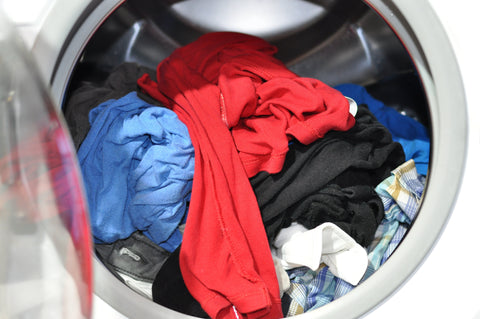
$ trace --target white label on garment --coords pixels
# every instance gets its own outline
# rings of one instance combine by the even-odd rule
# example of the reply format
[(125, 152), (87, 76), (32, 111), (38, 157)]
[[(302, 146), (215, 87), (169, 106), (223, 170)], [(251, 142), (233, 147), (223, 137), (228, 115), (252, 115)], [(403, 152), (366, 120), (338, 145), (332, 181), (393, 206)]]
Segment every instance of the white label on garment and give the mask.
[(121, 249), (119, 253), (121, 255), (126, 255), (130, 257), (136, 261), (140, 261), (141, 259), (141, 257), (134, 253), (130, 250), (129, 249), (124, 247), (124, 248)]
[(358, 110), (358, 107), (356, 101), (349, 97), (344, 97), (348, 100), (349, 104), (349, 110), (350, 114), (351, 114), (355, 117), (356, 114)]

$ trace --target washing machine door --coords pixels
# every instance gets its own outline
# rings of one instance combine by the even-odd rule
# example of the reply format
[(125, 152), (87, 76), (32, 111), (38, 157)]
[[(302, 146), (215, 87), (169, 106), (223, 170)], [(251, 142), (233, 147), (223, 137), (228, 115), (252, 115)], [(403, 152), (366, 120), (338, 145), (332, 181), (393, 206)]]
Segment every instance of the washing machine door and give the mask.
[[(440, 238), (415, 275), (403, 285), (401, 289), (370, 314), (369, 318), (469, 318), (476, 319), (480, 318), (480, 309), (477, 288), (480, 284), (480, 274), (477, 270), (480, 266), (480, 260), (475, 252), (479, 243), (478, 228), (480, 217), (475, 202), (478, 190), (475, 185), (480, 176), (477, 166), (480, 160), (480, 111), (477, 100), (478, 75), (480, 71), (480, 62), (476, 54), (479, 48), (478, 42), (473, 40), (476, 29), (469, 22), (476, 19), (477, 12), (476, 7), (465, 1), (454, 3), (446, 1), (429, 1), (433, 10), (418, 10), (406, 16), (412, 21), (416, 21), (415, 25), (422, 24), (426, 33), (432, 15), (441, 22), (442, 34), (448, 36), (451, 48), (455, 55), (455, 72), (460, 71), (463, 90), (459, 87), (449, 89), (450, 94), (464, 94), (467, 118), (463, 126), (468, 135), (465, 142), (467, 147), (467, 156), (463, 157), (464, 173), (455, 203), (451, 208), (451, 213)], [(430, 40), (433, 49), (436, 44), (436, 39), (433, 35), (439, 25), (434, 23)], [(447, 60), (439, 61), (439, 67), (449, 71)], [(404, 8), (408, 3), (396, 3), (402, 10), (413, 11), (417, 8)], [(435, 50), (439, 53), (438, 59), (446, 59), (442, 54), (444, 47), (439, 47)], [(454, 176), (445, 165), (445, 177)], [(458, 110), (458, 104), (451, 104), (452, 109)], [(445, 82), (449, 82), (448, 74), (445, 74)], [(454, 153), (451, 160), (456, 161)], [(444, 180), (447, 186), (449, 181)]]
[(70, 138), (62, 119), (52, 101), (29, 52), (25, 48), (18, 35), (0, 10), (0, 243), (0, 318), (90, 318), (91, 314), (93, 293), (90, 232), (81, 180)]
[[(466, 94), (458, 64), (458, 58), (440, 20), (428, 0), (367, 0), (363, 3), (390, 28), (405, 51), (418, 76), (428, 107), (427, 117), (431, 133), (431, 152), (427, 183), (419, 214), (407, 235), (387, 262), (367, 280), (346, 295), (320, 308), (302, 315), (306, 318), (355, 318), (367, 315), (375, 316), (375, 308), (391, 296), (411, 278), (430, 253), (441, 234), (451, 215), (463, 180), (467, 151), (470, 146), (467, 136), (468, 126)], [(63, 6), (54, 2), (42, 21), (44, 21), (31, 45), (36, 60), (42, 64), (42, 76), (49, 81), (54, 99), (60, 106), (64, 100), (76, 64), (89, 57), (82, 55), (89, 42), (107, 19), (122, 6), (123, 1), (95, 1), (88, 3), (73, 0), (72, 5), (76, 10), (64, 9), (68, 19), (56, 20), (54, 13)], [(109, 305), (101, 310), (115, 309), (111, 316), (134, 318), (183, 317), (182, 315), (158, 305), (128, 289), (103, 267), (99, 261), (95, 259), (95, 293)], [(395, 55), (381, 54), (376, 56), (376, 48), (386, 53), (391, 46), (382, 47), (382, 32), (370, 37), (364, 35), (365, 28), (350, 25), (349, 31), (354, 31), (356, 40), (365, 57), (358, 63), (353, 64), (368, 75), (367, 83), (381, 74), (375, 67), (380, 65), (380, 71), (392, 65), (395, 70), (400, 70), (404, 64), (395, 64)], [(308, 72), (320, 68), (318, 63), (331, 48), (331, 42), (325, 41), (318, 50), (312, 47), (305, 56), (290, 59), (290, 66), (300, 72)], [(341, 38), (339, 42), (344, 48), (338, 56), (345, 63), (353, 63), (351, 57), (356, 51), (350, 49), (350, 38)], [(173, 10), (178, 19), (189, 20), (189, 14), (200, 11), (176, 6)], [(312, 1), (307, 2), (328, 7), (340, 1)], [(202, 32), (216, 30), (215, 23), (203, 24)], [(167, 41), (161, 46), (168, 51), (180, 43)], [(193, 24), (197, 25), (212, 21), (199, 15)], [(338, 84), (334, 81), (346, 81), (349, 77), (331, 77), (331, 84)], [(142, 30), (142, 24), (138, 24), (130, 32)], [(311, 27), (315, 17), (308, 15), (312, 18), (304, 27)], [(163, 5), (170, 6), (173, 1), (163, 1)], [(362, 82), (363, 78), (352, 78), (351, 81)], [(320, 42), (321, 34), (319, 30), (315, 39)], [(133, 2), (126, 2), (132, 8), (136, 7)], [(467, 9), (468, 3), (463, 0), (462, 5)], [(392, 318), (396, 313), (388, 308)], [(149, 55), (142, 56), (148, 63)], [(104, 312), (98, 313), (99, 317), (106, 316)], [(205, 6), (213, 1), (204, 0)], [(265, 33), (275, 39), (275, 34)], [(398, 61), (402, 61), (405, 55), (401, 55)], [(394, 62), (385, 64), (385, 59)], [(130, 10), (123, 13), (128, 17)], [(126, 41), (127, 47), (133, 43)], [(361, 63), (366, 61), (367, 67)], [(421, 299), (414, 295), (413, 299)]]

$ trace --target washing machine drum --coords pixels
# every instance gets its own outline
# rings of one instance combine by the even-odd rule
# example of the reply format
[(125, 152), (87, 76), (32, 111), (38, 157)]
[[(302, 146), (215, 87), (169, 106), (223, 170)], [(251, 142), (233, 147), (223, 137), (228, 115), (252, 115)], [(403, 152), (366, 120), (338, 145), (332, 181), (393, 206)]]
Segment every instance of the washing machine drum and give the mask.
[[(88, 111), (108, 99), (121, 99), (143, 73), (150, 73), (153, 80), (159, 63), (177, 49), (196, 41), (204, 34), (219, 31), (230, 31), (248, 34), (264, 39), (277, 48), (275, 56), (287, 68), (301, 77), (317, 79), (356, 100), (360, 114), (367, 104), (377, 120), (390, 130), (395, 139), (395, 130), (401, 134), (415, 130), (406, 122), (419, 124), (424, 135), (415, 146), (424, 145), (422, 156), (402, 144), (406, 158), (415, 158), (419, 175), (415, 182), (423, 188), (418, 192), (414, 212), (392, 255), (366, 280), (343, 296), (305, 313), (306, 317), (325, 318), (354, 318), (365, 314), (389, 296), (411, 276), (433, 246), (447, 220), (459, 185), (465, 147), (465, 110), (461, 82), (450, 44), (427, 1), (291, 0), (245, 1), (205, 0), (167, 1), (137, 0), (136, 1), (91, 3), (76, 23), (62, 49), (51, 76), (53, 95), (59, 102), (72, 131), (75, 146), (79, 147), (80, 163), (85, 159), (80, 146), (88, 131)], [(131, 318), (183, 317), (182, 309), (173, 310), (153, 302), (148, 288), (130, 288), (137, 278), (126, 275), (127, 271), (114, 262), (113, 254), (133, 259), (140, 258), (132, 249), (155, 239), (151, 235), (133, 234), (138, 240), (132, 244), (121, 241), (116, 247), (105, 243), (96, 245), (95, 272), (95, 293), (119, 312)], [(131, 78), (121, 80), (128, 87), (125, 92), (111, 75), (123, 68)], [(387, 113), (409, 119), (396, 128), (388, 127)], [(170, 246), (164, 245), (150, 250), (162, 262)], [(138, 89), (139, 96), (154, 104), (159, 102)], [(98, 99), (81, 94), (103, 91)], [(88, 110), (78, 106), (90, 103)], [(150, 283), (155, 274), (150, 268)], [(100, 115), (99, 111), (89, 119)]]

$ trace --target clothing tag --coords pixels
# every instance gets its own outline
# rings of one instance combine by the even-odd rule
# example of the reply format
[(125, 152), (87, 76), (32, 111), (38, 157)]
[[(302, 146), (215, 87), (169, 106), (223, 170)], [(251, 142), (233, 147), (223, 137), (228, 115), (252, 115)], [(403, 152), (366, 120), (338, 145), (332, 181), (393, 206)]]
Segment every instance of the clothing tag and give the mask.
[(358, 107), (356, 101), (349, 97), (347, 97), (345, 96), (349, 103), (349, 110), (350, 114), (352, 114), (355, 118), (356, 112), (357, 114)]
[(121, 255), (126, 255), (130, 257), (137, 262), (141, 260), (141, 257), (136, 254), (129, 249), (124, 247), (122, 247), (119, 253)]

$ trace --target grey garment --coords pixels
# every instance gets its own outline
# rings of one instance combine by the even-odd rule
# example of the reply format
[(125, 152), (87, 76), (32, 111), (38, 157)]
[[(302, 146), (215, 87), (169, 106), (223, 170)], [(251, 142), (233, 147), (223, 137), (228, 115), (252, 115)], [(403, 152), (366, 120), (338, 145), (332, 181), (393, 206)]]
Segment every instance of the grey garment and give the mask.
[(95, 249), (98, 256), (103, 263), (114, 275), (131, 288), (141, 294), (151, 299), (151, 286), (158, 272), (171, 253), (164, 249), (154, 243), (142, 233), (138, 231), (134, 233), (129, 237), (125, 239), (119, 240), (111, 244), (96, 244)]
[(81, 82), (77, 88), (67, 97), (63, 110), (64, 116), (70, 132), (74, 145), (77, 150), (85, 138), (90, 129), (89, 116), (89, 112), (100, 104), (111, 99), (118, 99), (133, 91), (137, 92), (138, 97), (150, 104), (155, 105), (160, 105), (160, 103), (142, 92), (137, 84), (137, 79), (146, 73), (155, 78), (155, 71), (143, 66), (132, 63), (123, 63), (111, 72), (103, 83), (85, 82)]

